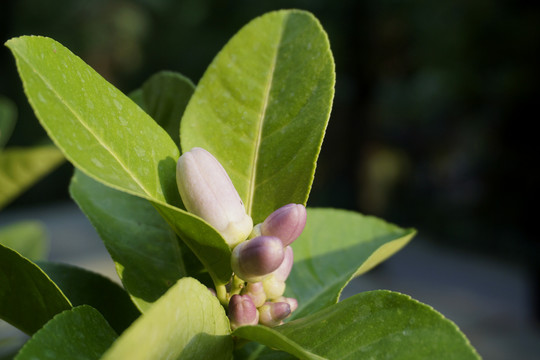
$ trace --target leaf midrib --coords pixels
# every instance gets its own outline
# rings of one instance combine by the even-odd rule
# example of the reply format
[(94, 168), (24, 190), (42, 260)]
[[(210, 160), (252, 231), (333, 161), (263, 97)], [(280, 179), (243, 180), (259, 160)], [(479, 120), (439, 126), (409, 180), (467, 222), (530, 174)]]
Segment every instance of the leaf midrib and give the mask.
[[(103, 140), (84, 122), (80, 116), (69, 104), (55, 89), (50, 82), (48, 82), (44, 76), (35, 68), (21, 52), (17, 51), (17, 52), (22, 60), (27, 64), (46, 86), (60, 101), (60, 103), (66, 107), (83, 126), (96, 140), (118, 163), (127, 174), (140, 188), (145, 194), (147, 196), (153, 199), (154, 198), (138, 179), (121, 160)], [(51, 133), (50, 137), (54, 137)], [(36, 112), (38, 111), (36, 107)], [(16, 51), (14, 48), (13, 51)]]
[(252, 216), (252, 212), (253, 202), (256, 184), (257, 170), (257, 166), (262, 138), (263, 126), (268, 108), (269, 100), (273, 82), (279, 50), (283, 35), (283, 26), (281, 26), (278, 34), (279, 40), (275, 49), (270, 68), (266, 81), (263, 100), (261, 107), (256, 136), (254, 149), (252, 158), (250, 180), (249, 179), (248, 195), (246, 201), (246, 210), (249, 215)]

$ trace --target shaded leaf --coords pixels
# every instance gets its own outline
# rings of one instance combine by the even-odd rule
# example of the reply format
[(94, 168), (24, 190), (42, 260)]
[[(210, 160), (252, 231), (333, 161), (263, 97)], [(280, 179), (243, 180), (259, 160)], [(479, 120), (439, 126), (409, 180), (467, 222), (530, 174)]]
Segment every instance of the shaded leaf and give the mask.
[(0, 95), (0, 152), (10, 138), (16, 122), (17, 112), (15, 105), (12, 101)]
[(9, 148), (0, 153), (0, 209), (4, 207), (24, 191), (63, 162), (64, 158), (61, 152), (53, 146), (41, 146), (30, 148)]
[[(252, 327), (243, 327), (236, 330), (233, 335), (259, 342), (271, 347), (291, 352), (283, 344), (284, 338), (305, 350), (327, 359), (408, 359), (412, 360), (423, 359), (479, 359), (478, 355), (464, 335), (459, 330), (456, 325), (428, 306), (413, 300), (408, 296), (383, 290), (358, 294), (339, 303), (303, 318), (272, 329), (260, 326)], [(259, 359), (276, 358), (268, 348)]]
[(262, 222), (266, 216), (279, 207), (291, 202), (305, 204), (311, 188), (317, 159), (329, 116), (334, 90), (335, 77), (333, 60), (326, 34), (315, 17), (306, 11), (286, 10), (269, 13), (255, 19), (239, 31), (220, 52), (206, 71), (189, 103), (181, 123), (181, 144), (184, 152), (196, 146), (204, 148), (214, 155), (226, 169), (255, 223)]
[(355, 275), (365, 272), (402, 248), (417, 232), (413, 229), (403, 229), (377, 218), (363, 215), (349, 211), (332, 209), (314, 209), (308, 208), (307, 224), (302, 234), (292, 245), (294, 252), (294, 265), (287, 281), (286, 296), (297, 298), (299, 305), (298, 309), (293, 313), (293, 318), (298, 318), (317, 311), (338, 301), (341, 291)]
[(51, 279), (36, 265), (16, 252), (0, 244), (0, 318), (28, 334), (33, 334), (55, 315), (64, 310), (71, 309), (71, 304)]
[(23, 221), (4, 227), (0, 229), (0, 244), (8, 247), (14, 250), (31, 261), (42, 260), (46, 259), (49, 251), (49, 243), (44, 225), (42, 223), (35, 221)]
[(221, 284), (228, 281), (231, 273), (229, 258), (230, 251), (225, 241), (212, 227), (201, 219), (174, 206), (181, 203), (176, 184), (176, 162), (179, 156), (179, 150), (164, 130), (140, 108), (59, 43), (45, 37), (25, 36), (9, 40), (6, 44), (14, 54), (27, 96), (38, 118), (52, 139), (74, 165), (90, 176), (112, 188), (150, 200), (175, 231), (203, 263), (216, 283)]
[(76, 170), (70, 185), (70, 194), (92, 223), (97, 230), (112, 258), (115, 262), (119, 276), (130, 295), (141, 310), (145, 311), (149, 305), (160, 297), (180, 278), (187, 275), (179, 242), (172, 230), (156, 210), (147, 200), (124, 193), (108, 187), (96, 181)]
[(114, 331), (100, 313), (95, 309), (89, 306), (84, 305), (63, 312), (57, 315), (50, 321), (26, 343), (15, 358), (17, 360), (48, 360), (69, 359), (92, 360), (100, 359), (101, 355), (108, 349), (117, 336)]
[(211, 295), (207, 288), (192, 278), (182, 278), (178, 282), (128, 329), (118, 339), (103, 357), (104, 360), (113, 359), (131, 359), (135, 358), (156, 360), (165, 359), (229, 359), (232, 353), (232, 339), (230, 335), (229, 323), (223, 308), (215, 296)]
[(61, 264), (46, 262), (41, 262), (37, 264), (55, 283), (62, 291), (69, 300), (73, 306), (85, 305), (89, 305), (96, 309), (106, 318), (108, 322), (117, 333), (122, 333), (140, 314), (130, 299), (128, 295), (120, 286), (109, 279), (99, 274), (77, 267), (65, 264)]
[(194, 84), (186, 77), (178, 73), (170, 71), (162, 71), (150, 77), (141, 87), (130, 94), (130, 98), (133, 100), (144, 110), (161, 126), (166, 130), (177, 146), (179, 146), (179, 128), (181, 119), (188, 102), (192, 95), (195, 89)]

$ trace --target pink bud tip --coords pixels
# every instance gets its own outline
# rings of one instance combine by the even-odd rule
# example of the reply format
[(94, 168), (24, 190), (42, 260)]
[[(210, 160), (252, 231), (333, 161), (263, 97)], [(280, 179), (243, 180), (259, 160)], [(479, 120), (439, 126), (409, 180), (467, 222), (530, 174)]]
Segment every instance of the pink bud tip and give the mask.
[(229, 305), (229, 313), (230, 325), (233, 330), (239, 327), (249, 325), (256, 325), (259, 321), (259, 314), (253, 302), (249, 296), (245, 295), (233, 295), (230, 300)]
[(283, 319), (284, 319), (290, 315), (291, 311), (290, 305), (285, 302), (268, 302), (259, 308), (259, 323), (266, 326), (273, 327), (281, 324)]
[(276, 210), (267, 217), (261, 226), (261, 234), (267, 236), (275, 236), (281, 239), (284, 247), (289, 245), (301, 235), (306, 223), (307, 213), (305, 207), (300, 204), (288, 204)]
[(279, 302), (285, 302), (289, 304), (291, 309), (291, 313), (295, 311), (298, 307), (298, 303), (297, 299), (293, 298), (289, 298), (281, 296), (274, 301)]
[(285, 281), (288, 277), (291, 271), (293, 264), (294, 260), (294, 256), (292, 247), (291, 246), (287, 246), (284, 250), (284, 257), (283, 261), (279, 267), (273, 272), (273, 274), (277, 280), (281, 281)]
[(280, 239), (276, 237), (266, 236), (260, 236), (242, 243), (234, 248), (231, 258), (231, 266), (236, 275), (242, 279), (249, 282), (259, 282), (261, 278), (277, 269), (282, 264), (284, 257), (284, 251)]

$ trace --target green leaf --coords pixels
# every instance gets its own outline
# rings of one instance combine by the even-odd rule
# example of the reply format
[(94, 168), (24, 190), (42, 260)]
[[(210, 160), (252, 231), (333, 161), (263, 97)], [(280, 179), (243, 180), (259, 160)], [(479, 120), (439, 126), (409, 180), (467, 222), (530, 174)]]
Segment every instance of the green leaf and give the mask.
[(46, 260), (49, 249), (49, 242), (46, 235), (46, 231), (42, 223), (35, 221), (23, 221), (4, 227), (0, 231), (0, 244), (8, 247), (16, 251), (21, 255), (32, 261), (41, 260)]
[(299, 305), (298, 309), (293, 313), (293, 318), (298, 318), (317, 311), (338, 301), (341, 291), (353, 277), (368, 270), (402, 248), (416, 233), (414, 229), (403, 229), (377, 218), (343, 210), (327, 209), (308, 209), (307, 225), (302, 234), (292, 245), (294, 252), (294, 265), (287, 281), (286, 296), (297, 298)]
[[(438, 359), (442, 360), (449, 359), (479, 359), (478, 355), (467, 339), (459, 330), (456, 325), (428, 306), (412, 299), (408, 296), (383, 290), (358, 294), (339, 303), (303, 318), (272, 329), (260, 326), (252, 327), (240, 327), (232, 335), (259, 342), (271, 347), (290, 352), (284, 345), (295, 343), (298, 347), (327, 359)], [(274, 358), (269, 350), (265, 350), (269, 358)], [(261, 359), (268, 358), (263, 355)]]
[(59, 150), (52, 146), (41, 146), (30, 148), (9, 148), (0, 153), (0, 209), (5, 206), (28, 188), (63, 162), (64, 158)]
[(70, 301), (73, 306), (85, 305), (89, 305), (96, 309), (106, 318), (108, 322), (117, 333), (122, 333), (140, 314), (131, 301), (129, 296), (120, 286), (109, 279), (99, 274), (91, 272), (87, 270), (66, 264), (59, 264), (47, 262), (40, 262), (38, 264), (63, 292)]
[(179, 156), (179, 150), (164, 130), (139, 107), (63, 46), (51, 39), (33, 36), (10, 39), (6, 44), (14, 54), (27, 96), (38, 118), (53, 140), (75, 166), (88, 175), (112, 188), (150, 200), (175, 231), (204, 264), (216, 284), (226, 283), (230, 277), (230, 251), (225, 241), (215, 229), (201, 219), (174, 206), (181, 203), (176, 183), (176, 162)]
[(96, 181), (77, 170), (70, 184), (70, 194), (92, 223), (97, 230), (112, 258), (115, 262), (119, 277), (135, 303), (143, 312), (180, 278), (187, 275), (179, 242), (172, 230), (151, 204), (147, 200), (124, 193), (108, 187)]
[(102, 360), (115, 359), (133, 359), (133, 358), (158, 360), (163, 359), (227, 359), (231, 357), (232, 351), (232, 340), (228, 320), (222, 307), (216, 297), (211, 294), (205, 286), (191, 278), (182, 278), (176, 284), (130, 327), (125, 331), (105, 354)]
[(33, 334), (55, 315), (60, 312), (71, 308), (71, 304), (60, 290), (40, 268), (33, 263), (16, 252), (0, 244), (0, 318), (28, 334)]
[(14, 54), (27, 97), (41, 123), (53, 140), (75, 166), (110, 186), (136, 195), (163, 201), (168, 200), (172, 203), (177, 203), (179, 198), (174, 176), (176, 159), (180, 156), (178, 150), (171, 138), (141, 109), (128, 98), (67, 49), (52, 39), (34, 36), (25, 36), (9, 40), (6, 44)]
[(178, 73), (167, 71), (162, 71), (153, 75), (143, 84), (141, 88), (130, 94), (130, 98), (133, 100), (155, 120), (159, 125), (163, 127), (179, 147), (179, 128), (181, 119), (188, 102), (192, 95), (195, 89), (194, 84), (186, 77)]
[(100, 359), (101, 355), (108, 349), (117, 336), (114, 331), (100, 313), (95, 309), (89, 306), (83, 305), (61, 313), (56, 316), (50, 321), (27, 342), (15, 358), (17, 360), (53, 360), (64, 359), (95, 360)]
[(290, 202), (306, 204), (313, 179), (316, 163), (328, 120), (334, 92), (334, 64), (327, 36), (316, 18), (306, 11), (288, 10), (268, 13), (252, 21), (238, 32), (219, 53), (201, 79), (181, 121), (181, 141), (183, 152), (195, 147), (202, 147), (212, 153), (226, 169), (255, 223), (262, 222), (272, 211)]
[(11, 135), (15, 124), (17, 115), (17, 111), (14, 103), (10, 100), (0, 95), (0, 151), (4, 147)]

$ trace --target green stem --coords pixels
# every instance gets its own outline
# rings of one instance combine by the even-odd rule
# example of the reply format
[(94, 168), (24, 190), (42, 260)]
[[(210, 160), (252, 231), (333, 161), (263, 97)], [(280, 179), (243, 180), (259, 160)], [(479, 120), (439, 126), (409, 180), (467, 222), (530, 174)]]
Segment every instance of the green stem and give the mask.
[(245, 284), (244, 280), (241, 279), (235, 275), (233, 275), (232, 287), (230, 293), (231, 296), (236, 294), (240, 294), (241, 291), (245, 285)]
[(216, 291), (217, 297), (222, 305), (226, 307), (228, 306), (228, 302), (226, 286), (224, 285), (220, 285), (216, 286)]

